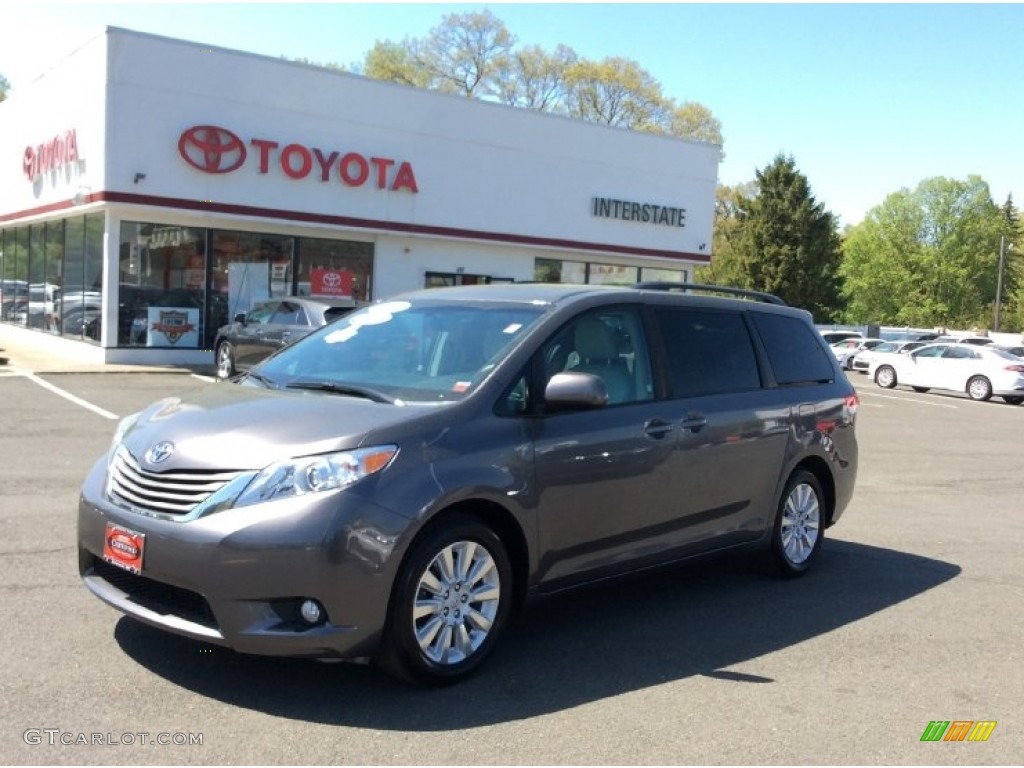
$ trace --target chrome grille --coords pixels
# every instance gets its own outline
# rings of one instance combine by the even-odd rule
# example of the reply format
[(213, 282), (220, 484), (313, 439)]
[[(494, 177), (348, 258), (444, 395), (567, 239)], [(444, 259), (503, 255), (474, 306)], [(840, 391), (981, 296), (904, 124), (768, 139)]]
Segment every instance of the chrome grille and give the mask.
[(109, 468), (107, 490), (113, 501), (142, 512), (164, 515), (186, 515), (242, 473), (237, 470), (180, 470), (164, 472), (145, 471), (125, 448), (121, 446), (116, 453)]

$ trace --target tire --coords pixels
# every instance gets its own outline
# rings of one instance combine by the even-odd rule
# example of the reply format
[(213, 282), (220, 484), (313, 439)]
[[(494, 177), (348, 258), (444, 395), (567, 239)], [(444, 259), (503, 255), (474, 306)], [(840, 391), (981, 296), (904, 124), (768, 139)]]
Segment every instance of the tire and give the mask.
[(897, 378), (895, 370), (890, 366), (886, 365), (878, 368), (875, 374), (875, 381), (880, 387), (891, 389), (897, 385)]
[(798, 470), (790, 477), (781, 498), (774, 525), (772, 540), (772, 556), (775, 564), (784, 576), (795, 577), (807, 573), (822, 545), (826, 516), (825, 498), (817, 478), (807, 470)]
[(1008, 404), (1014, 406), (1019, 405), (1024, 401), (1024, 397), (1020, 396), (1003, 396), (1003, 400)]
[(395, 582), (378, 662), (387, 672), (405, 681), (423, 685), (441, 686), (459, 682), (474, 672), (495, 647), (511, 612), (513, 600), (513, 581), (511, 565), (505, 546), (494, 531), (474, 517), (460, 514), (444, 518), (413, 544)]
[(915, 392), (922, 393), (926, 393), (931, 389), (928, 387), (924, 387), (914, 386), (912, 387)]
[(216, 348), (216, 378), (219, 380), (225, 380), (230, 378), (236, 374), (234, 351), (232, 344), (226, 341), (222, 341)]
[(983, 376), (973, 376), (967, 383), (967, 393), (972, 400), (981, 401), (988, 401), (992, 395), (992, 386), (989, 380)]

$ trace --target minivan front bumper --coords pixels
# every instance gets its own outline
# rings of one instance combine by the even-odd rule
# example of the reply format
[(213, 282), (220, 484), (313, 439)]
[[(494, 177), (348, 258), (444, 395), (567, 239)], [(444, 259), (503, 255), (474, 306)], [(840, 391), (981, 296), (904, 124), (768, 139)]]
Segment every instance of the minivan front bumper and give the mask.
[[(410, 521), (366, 501), (350, 489), (232, 509), (185, 521), (153, 517), (114, 505), (104, 494), (107, 459), (98, 462), (83, 485), (78, 518), (79, 572), (86, 586), (100, 599), (135, 619), (168, 631), (251, 654), (317, 657), (360, 657), (372, 654), (382, 632), (404, 532)], [(136, 575), (103, 560), (108, 523), (145, 537), (141, 572)], [(300, 607), (305, 600), (314, 600), (324, 609), (321, 620), (312, 624), (301, 618)]]

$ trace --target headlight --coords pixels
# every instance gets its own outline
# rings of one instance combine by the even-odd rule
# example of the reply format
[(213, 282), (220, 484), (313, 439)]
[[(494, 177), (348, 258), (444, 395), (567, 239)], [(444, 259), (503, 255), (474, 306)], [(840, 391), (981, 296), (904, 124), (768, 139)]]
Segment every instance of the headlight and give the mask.
[(385, 468), (399, 451), (396, 445), (367, 448), (325, 455), (290, 459), (266, 467), (256, 475), (234, 503), (235, 508), (285, 498), (325, 492), (346, 487)]

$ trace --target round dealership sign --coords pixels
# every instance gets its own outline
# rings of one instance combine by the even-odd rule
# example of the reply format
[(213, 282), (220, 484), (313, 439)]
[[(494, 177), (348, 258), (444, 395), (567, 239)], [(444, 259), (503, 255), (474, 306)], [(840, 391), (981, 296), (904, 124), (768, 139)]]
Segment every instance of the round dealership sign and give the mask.
[(226, 129), (215, 126), (204, 125), (187, 128), (179, 138), (178, 147), (180, 155), (188, 164), (201, 171), (213, 174), (222, 174), (231, 172), (241, 167), (245, 161), (247, 154), (243, 141), (234, 133)]

